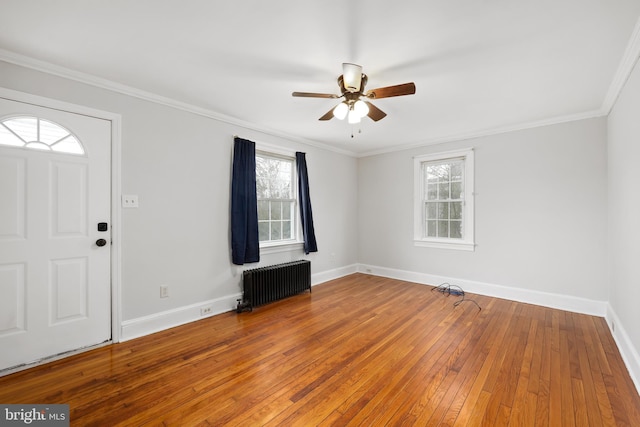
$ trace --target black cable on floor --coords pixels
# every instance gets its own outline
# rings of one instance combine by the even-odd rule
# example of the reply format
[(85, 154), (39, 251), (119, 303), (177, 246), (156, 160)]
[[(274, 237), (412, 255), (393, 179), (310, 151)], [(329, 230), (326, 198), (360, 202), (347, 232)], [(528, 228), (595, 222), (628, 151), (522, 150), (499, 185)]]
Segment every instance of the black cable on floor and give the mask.
[(467, 299), (464, 291), (461, 287), (456, 285), (452, 285), (446, 282), (432, 289), (432, 291), (437, 291), (442, 293), (448, 296), (451, 295), (458, 296), (462, 296), (462, 299), (457, 301), (453, 304), (455, 308), (462, 303), (466, 301), (471, 302), (477, 306), (480, 311), (481, 309), (480, 305), (473, 299)]

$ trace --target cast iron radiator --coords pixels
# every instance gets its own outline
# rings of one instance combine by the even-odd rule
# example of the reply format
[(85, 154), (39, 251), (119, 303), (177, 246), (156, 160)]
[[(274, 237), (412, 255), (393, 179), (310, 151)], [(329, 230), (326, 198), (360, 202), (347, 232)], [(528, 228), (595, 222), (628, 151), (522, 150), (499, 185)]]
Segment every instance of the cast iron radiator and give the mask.
[(239, 313), (246, 310), (251, 311), (253, 307), (265, 304), (291, 296), (298, 294), (307, 290), (311, 291), (311, 278), (310, 261), (306, 260), (300, 260), (243, 271), (243, 298), (238, 300), (237, 312)]

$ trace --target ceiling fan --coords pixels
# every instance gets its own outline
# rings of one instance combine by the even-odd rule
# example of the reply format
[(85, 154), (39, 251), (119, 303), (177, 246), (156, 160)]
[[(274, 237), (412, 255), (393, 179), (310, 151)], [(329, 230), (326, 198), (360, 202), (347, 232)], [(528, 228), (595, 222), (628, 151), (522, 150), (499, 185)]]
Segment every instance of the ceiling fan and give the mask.
[(341, 95), (319, 93), (299, 92), (293, 92), (291, 96), (298, 97), (325, 98), (345, 98), (342, 102), (318, 119), (322, 121), (329, 120), (334, 117), (343, 120), (346, 116), (349, 123), (359, 123), (362, 117), (367, 116), (373, 120), (378, 121), (385, 117), (385, 113), (370, 102), (368, 100), (415, 94), (416, 88), (414, 82), (368, 90), (365, 93), (365, 87), (368, 80), (367, 75), (362, 73), (362, 66), (349, 63), (343, 63), (343, 73), (337, 80), (341, 91)]

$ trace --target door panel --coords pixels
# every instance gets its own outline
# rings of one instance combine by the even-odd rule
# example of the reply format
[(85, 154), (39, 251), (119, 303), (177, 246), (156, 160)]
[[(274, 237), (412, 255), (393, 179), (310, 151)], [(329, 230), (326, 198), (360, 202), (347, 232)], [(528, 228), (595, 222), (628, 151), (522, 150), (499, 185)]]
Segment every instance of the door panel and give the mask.
[[(99, 248), (95, 243), (99, 238), (111, 242), (110, 232), (97, 231), (98, 222), (110, 223), (110, 182), (111, 123), (105, 120), (0, 98), (0, 120), (11, 117), (38, 117), (43, 121), (39, 131), (29, 132), (16, 127), (0, 129), (0, 135), (10, 135), (10, 145), (0, 145), (0, 370), (36, 361), (70, 351), (108, 341), (111, 337), (111, 244)], [(64, 135), (53, 123), (73, 133), (72, 137), (60, 142), (52, 151), (46, 146)], [(85, 154), (64, 153), (66, 140), (72, 147), (76, 138), (82, 146)], [(24, 120), (25, 127), (38, 121)], [(45, 144), (30, 140), (39, 137)], [(29, 144), (21, 147), (20, 138)]]

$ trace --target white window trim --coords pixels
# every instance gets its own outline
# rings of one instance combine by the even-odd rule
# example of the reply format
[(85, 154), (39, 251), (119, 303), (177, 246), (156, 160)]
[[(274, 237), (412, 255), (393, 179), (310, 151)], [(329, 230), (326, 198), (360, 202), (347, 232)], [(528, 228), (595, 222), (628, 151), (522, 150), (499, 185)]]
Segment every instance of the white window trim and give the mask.
[[(414, 246), (471, 251), (475, 251), (474, 224), (474, 152), (472, 148), (436, 153), (414, 157)], [(424, 191), (424, 182), (421, 169), (423, 163), (450, 159), (463, 157), (464, 161), (464, 239), (451, 239), (424, 237), (424, 216), (422, 198)]]
[(280, 157), (288, 159), (293, 159), (292, 191), (295, 199), (294, 207), (295, 223), (294, 238), (280, 241), (259, 242), (260, 254), (266, 254), (294, 251), (295, 250), (303, 250), (304, 241), (302, 239), (302, 233), (300, 217), (298, 194), (298, 182), (297, 169), (295, 155), (295, 151), (281, 147), (269, 144), (259, 142), (255, 142), (256, 146), (256, 156), (262, 154), (268, 157)]

